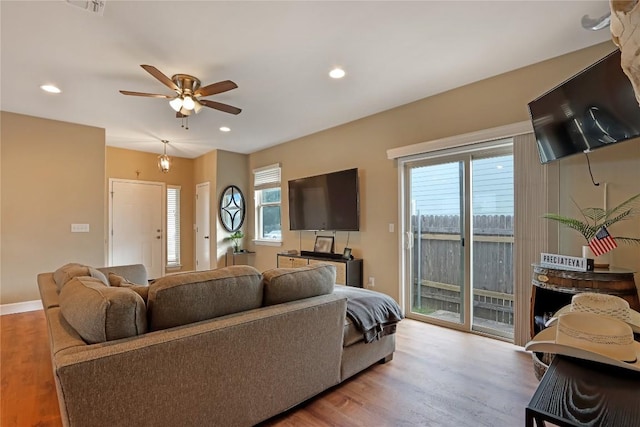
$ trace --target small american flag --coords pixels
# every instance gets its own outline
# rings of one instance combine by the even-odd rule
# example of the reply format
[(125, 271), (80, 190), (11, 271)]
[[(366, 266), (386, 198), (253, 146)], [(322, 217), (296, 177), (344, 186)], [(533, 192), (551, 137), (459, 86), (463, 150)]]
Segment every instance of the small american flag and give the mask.
[(617, 245), (613, 237), (609, 234), (607, 229), (603, 226), (596, 234), (593, 239), (589, 242), (589, 246), (591, 250), (595, 256), (599, 256), (612, 250), (617, 247)]

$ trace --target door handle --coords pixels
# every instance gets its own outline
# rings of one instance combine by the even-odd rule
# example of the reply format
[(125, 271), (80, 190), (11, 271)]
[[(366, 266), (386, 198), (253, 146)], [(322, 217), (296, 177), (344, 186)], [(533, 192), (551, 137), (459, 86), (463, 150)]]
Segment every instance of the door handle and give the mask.
[(158, 239), (159, 239), (163, 238), (160, 236), (155, 237)]
[(209, 236), (204, 236), (205, 239), (209, 239)]
[(406, 232), (405, 233), (405, 239), (406, 237), (405, 244), (405, 248), (408, 249), (412, 249), (414, 241), (413, 243), (414, 236), (413, 232), (409, 231), (408, 231)]

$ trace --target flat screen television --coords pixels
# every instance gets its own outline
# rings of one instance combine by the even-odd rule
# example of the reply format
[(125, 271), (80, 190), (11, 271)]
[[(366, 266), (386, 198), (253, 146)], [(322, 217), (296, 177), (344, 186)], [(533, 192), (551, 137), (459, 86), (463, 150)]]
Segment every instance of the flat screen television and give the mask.
[(620, 51), (616, 50), (602, 59), (536, 99), (528, 104), (529, 111), (537, 143), (541, 163), (547, 163), (571, 155), (589, 151), (640, 136), (640, 108), (636, 100), (631, 83), (620, 67)]
[(289, 214), (290, 230), (308, 230), (359, 231), (359, 196), (358, 169), (354, 168), (320, 175), (302, 178), (288, 181)]

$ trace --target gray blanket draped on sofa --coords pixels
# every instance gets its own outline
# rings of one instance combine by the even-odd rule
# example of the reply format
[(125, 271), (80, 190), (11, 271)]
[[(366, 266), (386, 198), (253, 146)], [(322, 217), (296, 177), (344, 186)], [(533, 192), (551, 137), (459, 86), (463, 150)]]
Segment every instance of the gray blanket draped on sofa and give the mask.
[(394, 333), (396, 329), (396, 324), (404, 317), (399, 306), (392, 298), (385, 294), (364, 289), (342, 286), (336, 286), (333, 292), (347, 296), (347, 315), (358, 329), (363, 332), (365, 342), (369, 343), (377, 340), (386, 335)]

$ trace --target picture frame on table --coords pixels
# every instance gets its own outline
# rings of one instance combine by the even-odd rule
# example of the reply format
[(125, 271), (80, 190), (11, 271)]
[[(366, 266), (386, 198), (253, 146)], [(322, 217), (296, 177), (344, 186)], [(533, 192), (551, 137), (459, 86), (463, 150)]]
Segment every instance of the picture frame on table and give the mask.
[(334, 249), (334, 236), (317, 236), (315, 241), (314, 248), (314, 252), (323, 253), (333, 253)]

